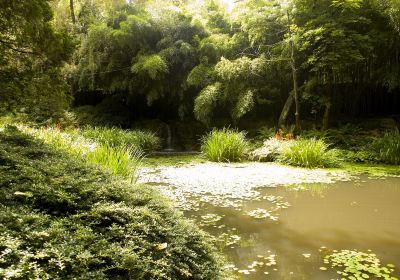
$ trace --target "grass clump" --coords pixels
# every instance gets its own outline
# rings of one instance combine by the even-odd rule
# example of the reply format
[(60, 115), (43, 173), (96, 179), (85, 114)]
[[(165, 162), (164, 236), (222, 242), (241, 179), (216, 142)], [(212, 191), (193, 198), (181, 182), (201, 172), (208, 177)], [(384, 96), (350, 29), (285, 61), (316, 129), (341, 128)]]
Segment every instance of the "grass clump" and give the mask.
[(114, 147), (121, 148), (127, 148), (146, 153), (152, 152), (160, 148), (161, 144), (161, 140), (153, 133), (148, 131), (134, 130), (125, 130), (117, 128), (93, 127), (87, 127), (81, 131), (83, 136), (94, 141)]
[(100, 166), (111, 172), (115, 175), (121, 175), (133, 181), (137, 180), (138, 172), (138, 168), (142, 159), (142, 154), (138, 151), (128, 147), (113, 146), (105, 142), (101, 142), (99, 143), (88, 140), (80, 135), (79, 131), (75, 131), (63, 132), (56, 128), (36, 129), (25, 127), (20, 127), (26, 132), (61, 150), (65, 153), (77, 159), (83, 160), (88, 163)]
[(216, 162), (238, 162), (243, 160), (248, 146), (248, 143), (245, 136), (245, 133), (234, 130), (224, 128), (220, 130), (215, 129), (212, 131), (202, 139), (202, 152), (208, 160)]
[(393, 131), (391, 132), (387, 132), (383, 137), (376, 139), (373, 143), (373, 147), (377, 153), (378, 157), (381, 162), (389, 164), (400, 165), (400, 133), (397, 131)]
[(321, 139), (310, 138), (312, 139), (299, 139), (284, 147), (283, 148), (278, 158), (279, 161), (287, 164), (297, 166), (310, 168), (317, 167), (336, 167), (339, 163), (339, 159), (338, 152), (333, 149), (329, 149), (329, 146)]
[(148, 187), (135, 186), (93, 166), (89, 166), (52, 147), (21, 132), (16, 127), (9, 127), (0, 132), (0, 279), (7, 279), (163, 279), (222, 279), (221, 272), (222, 263), (208, 236), (171, 207), (167, 201), (154, 190)]

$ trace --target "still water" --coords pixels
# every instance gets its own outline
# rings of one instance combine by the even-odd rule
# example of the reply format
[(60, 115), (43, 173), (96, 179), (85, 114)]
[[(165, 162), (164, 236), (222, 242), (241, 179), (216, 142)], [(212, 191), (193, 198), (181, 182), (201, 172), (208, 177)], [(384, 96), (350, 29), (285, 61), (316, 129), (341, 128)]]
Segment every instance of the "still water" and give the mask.
[(187, 212), (186, 215), (196, 220), (207, 231), (229, 244), (223, 249), (228, 258), (235, 273), (243, 279), (341, 279), (337, 273), (329, 267), (324, 271), (323, 257), (326, 251), (348, 249), (375, 253), (382, 263), (395, 265), (395, 272), (391, 275), (399, 278), (400, 258), (400, 178), (372, 179), (362, 177), (350, 182), (339, 182), (332, 185), (319, 184), (290, 187), (265, 188), (261, 190), (262, 196), (258, 200), (245, 202), (241, 207), (216, 207), (209, 204), (203, 204), (198, 211)]

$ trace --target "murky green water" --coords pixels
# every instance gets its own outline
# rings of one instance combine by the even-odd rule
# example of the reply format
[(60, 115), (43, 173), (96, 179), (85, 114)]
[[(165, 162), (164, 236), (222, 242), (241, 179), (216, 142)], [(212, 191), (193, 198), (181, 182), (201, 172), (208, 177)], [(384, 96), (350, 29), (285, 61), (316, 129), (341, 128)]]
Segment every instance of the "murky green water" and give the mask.
[[(324, 266), (323, 256), (328, 250), (355, 249), (362, 251), (372, 250), (384, 264), (390, 263), (396, 266), (394, 276), (399, 277), (400, 259), (400, 178), (371, 179), (363, 178), (352, 182), (342, 182), (331, 185), (315, 185), (299, 187), (281, 187), (261, 190), (262, 196), (259, 200), (246, 202), (241, 208), (226, 208), (203, 204), (198, 211), (186, 212), (188, 216), (199, 221), (204, 229), (221, 238), (221, 245), (228, 243), (224, 250), (237, 274), (246, 279), (340, 279), (334, 270), (321, 271), (319, 267)], [(251, 211), (261, 209), (255, 213)]]

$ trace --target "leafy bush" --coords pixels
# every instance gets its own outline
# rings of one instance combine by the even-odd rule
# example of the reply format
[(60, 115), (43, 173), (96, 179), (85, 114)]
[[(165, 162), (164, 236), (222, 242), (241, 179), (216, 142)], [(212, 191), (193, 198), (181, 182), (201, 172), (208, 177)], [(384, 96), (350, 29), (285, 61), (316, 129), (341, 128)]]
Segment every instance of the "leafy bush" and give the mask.
[(190, 222), (186, 221), (181, 214), (172, 209), (159, 193), (148, 187), (134, 186), (103, 171), (86, 165), (20, 132), (15, 127), (5, 129), (0, 136), (0, 278), (5, 279), (190, 279), (221, 279), (221, 260), (211, 243), (209, 237)]
[(372, 145), (375, 150), (378, 154), (379, 160), (385, 163), (391, 164), (398, 165), (400, 164), (400, 133), (396, 131), (392, 131), (394, 132), (388, 132), (382, 137), (375, 140)]
[(206, 158), (212, 161), (219, 162), (224, 161), (233, 162), (237, 162), (243, 160), (248, 144), (244, 133), (224, 128), (220, 130), (215, 129), (202, 139), (202, 151)]
[(365, 149), (357, 151), (345, 150), (341, 150), (340, 152), (342, 155), (343, 159), (349, 162), (360, 163), (370, 163), (377, 162), (378, 158), (377, 153), (371, 149), (363, 148)]
[(112, 147), (126, 148), (130, 148), (137, 151), (144, 153), (145, 152), (151, 152), (156, 150), (160, 148), (161, 142), (160, 138), (153, 133), (148, 131), (142, 131), (138, 130), (132, 131), (124, 130), (116, 128), (102, 128), (96, 127), (94, 128), (88, 127), (82, 130), (82, 135), (87, 138), (94, 140), (100, 143), (108, 145)]
[(314, 167), (330, 167), (338, 165), (339, 161), (338, 151), (333, 149), (329, 149), (329, 147), (323, 140), (319, 139), (312, 138), (310, 139), (299, 139), (295, 141), (290, 145), (282, 149), (281, 153), (278, 157), (278, 160), (291, 165), (305, 167), (309, 168)]
[(256, 139), (259, 140), (263, 141), (264, 140), (269, 139), (274, 137), (276, 133), (276, 129), (272, 127), (269, 127), (266, 126), (262, 127), (257, 131), (257, 135)]
[(249, 159), (254, 161), (267, 162), (272, 162), (276, 160), (282, 152), (283, 148), (291, 145), (293, 141), (281, 141), (274, 138), (269, 138), (269, 139), (263, 142), (262, 146), (254, 150), (249, 153)]
[(371, 139), (370, 133), (364, 131), (358, 126), (350, 124), (345, 125), (338, 128), (334, 128), (326, 130), (327, 131), (311, 130), (303, 131), (301, 135), (303, 139), (304, 138), (310, 139), (311, 138), (323, 139), (327, 143), (332, 146), (344, 149), (355, 150), (361, 148), (363, 148), (370, 143)]
[(75, 108), (72, 111), (75, 115), (77, 122), (82, 126), (88, 125), (93, 126), (107, 126), (130, 127), (131, 121), (131, 116), (129, 115), (129, 111), (115, 96), (105, 97), (101, 103), (95, 106), (86, 105)]

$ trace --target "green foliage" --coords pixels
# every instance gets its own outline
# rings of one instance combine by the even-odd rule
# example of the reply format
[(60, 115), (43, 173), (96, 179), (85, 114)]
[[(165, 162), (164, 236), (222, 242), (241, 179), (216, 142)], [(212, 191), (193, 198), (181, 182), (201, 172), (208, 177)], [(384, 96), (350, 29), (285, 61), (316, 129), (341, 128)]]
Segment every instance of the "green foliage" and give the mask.
[(132, 73), (138, 74), (141, 75), (147, 75), (153, 80), (159, 79), (159, 76), (161, 76), (164, 74), (168, 73), (168, 67), (166, 63), (162, 57), (158, 55), (152, 55), (148, 56), (140, 56), (138, 62), (133, 65), (131, 69)]
[(160, 101), (168, 105), (166, 110), (182, 113), (186, 103), (193, 100), (187, 100), (185, 93), (189, 92), (186, 82), (189, 73), (197, 63), (196, 46), (203, 36), (203, 28), (193, 23), (190, 15), (179, 9), (171, 9), (172, 3), (163, 2), (156, 5), (150, 1), (146, 3), (133, 4), (115, 11), (119, 15), (116, 19), (112, 16), (108, 20), (114, 23), (97, 22), (89, 27), (87, 36), (83, 36), (81, 47), (77, 55), (77, 64), (71, 68), (72, 83), (76, 87), (78, 92), (96, 91), (105, 94), (120, 95), (128, 107), (140, 103), (143, 107), (143, 95), (149, 107)]
[(21, 127), (24, 131), (38, 138), (78, 160), (83, 160), (91, 164), (99, 166), (116, 175), (121, 175), (133, 181), (137, 180), (138, 173), (138, 169), (142, 156), (141, 152), (125, 146), (112, 146), (107, 143), (97, 143), (86, 139), (79, 134), (79, 132), (75, 131), (61, 132), (58, 128), (37, 129), (33, 129), (26, 127)]
[(366, 253), (357, 251), (347, 250), (341, 250), (341, 251), (332, 253), (324, 258), (324, 262), (331, 265), (333, 269), (337, 270), (336, 272), (344, 278), (341, 279), (370, 279), (371, 277), (382, 278), (390, 280), (394, 280), (399, 279), (391, 275), (394, 271), (394, 265), (390, 264), (385, 266), (381, 265), (380, 261), (377, 256), (373, 253)]
[(262, 140), (260, 141), (265, 140), (274, 137), (276, 133), (276, 129), (272, 127), (271, 127), (263, 126), (265, 127), (261, 127), (257, 132), (256, 140)]
[(214, 74), (214, 68), (210, 66), (203, 64), (199, 64), (198, 66), (194, 67), (190, 73), (189, 74), (187, 80), (188, 85), (191, 86), (199, 87), (201, 88), (206, 86), (211, 81)]
[(214, 83), (216, 84), (210, 85), (203, 89), (197, 97), (195, 101), (194, 112), (196, 119), (200, 120), (207, 124), (211, 121), (213, 109), (216, 107), (216, 103), (219, 99), (221, 94), (221, 83)]
[(322, 139), (331, 145), (338, 148), (352, 150), (356, 150), (359, 148), (363, 148), (372, 141), (372, 138), (368, 132), (364, 131), (359, 126), (351, 124), (347, 124), (338, 128), (332, 128), (324, 131), (316, 130), (307, 130), (302, 132), (301, 135), (304, 138), (315, 138)]
[(248, 143), (243, 132), (240, 132), (224, 128), (220, 130), (215, 129), (202, 139), (202, 152), (206, 158), (212, 161), (219, 162), (237, 162), (243, 160), (248, 146)]
[(342, 156), (343, 159), (348, 162), (359, 163), (372, 163), (377, 162), (378, 158), (378, 157), (377, 153), (373, 150), (369, 148), (364, 147), (363, 149), (355, 151), (349, 150), (341, 150), (340, 152)]
[(153, 133), (149, 131), (142, 131), (138, 130), (134, 131), (130, 130), (124, 130), (116, 128), (112, 128), (96, 127), (92, 128), (90, 127), (86, 127), (80, 132), (84, 137), (95, 141), (102, 144), (115, 148), (128, 148), (143, 153), (149, 153), (154, 151), (160, 148), (161, 144), (161, 140)]
[(111, 171), (112, 174), (121, 175), (126, 177), (131, 178), (132, 181), (136, 181), (138, 174), (136, 174), (141, 160), (142, 155), (138, 151), (129, 149), (122, 147), (112, 147), (105, 144), (101, 144), (96, 146), (93, 150), (85, 154), (85, 160), (89, 163), (99, 165)]
[(125, 106), (115, 97), (105, 98), (99, 105), (93, 106), (87, 105), (74, 108), (71, 111), (75, 116), (78, 125), (83, 126), (104, 126), (111, 127), (115, 126), (120, 127), (130, 127), (131, 123), (130, 115)]
[(51, 25), (52, 11), (48, 0), (33, 0), (31, 1), (1, 1), (0, 6), (0, 108), (0, 113), (4, 112), (23, 113), (33, 116), (38, 121), (42, 121), (55, 114), (59, 114), (69, 105), (70, 99), (66, 94), (67, 85), (62, 76), (60, 69), (62, 63), (68, 60), (73, 50), (74, 43), (70, 37), (64, 33), (56, 32)]
[(148, 187), (135, 186), (112, 176), (108, 173), (85, 165), (63, 153), (55, 150), (39, 141), (19, 132), (15, 127), (9, 127), (0, 133), (0, 277), (4, 279), (193, 279), (222, 279), (221, 272), (222, 263), (207, 235), (177, 212), (154, 190)]
[(373, 142), (372, 146), (378, 154), (379, 160), (385, 163), (397, 165), (400, 165), (400, 135), (398, 131), (391, 131), (393, 132), (388, 132), (382, 137), (377, 139)]
[(285, 163), (296, 166), (304, 167), (308, 168), (317, 167), (333, 167), (339, 165), (339, 156), (338, 151), (333, 149), (329, 149), (329, 146), (321, 139), (310, 138), (312, 139), (300, 139), (293, 141), (293, 143), (282, 149), (281, 153), (278, 157), (278, 161)]

